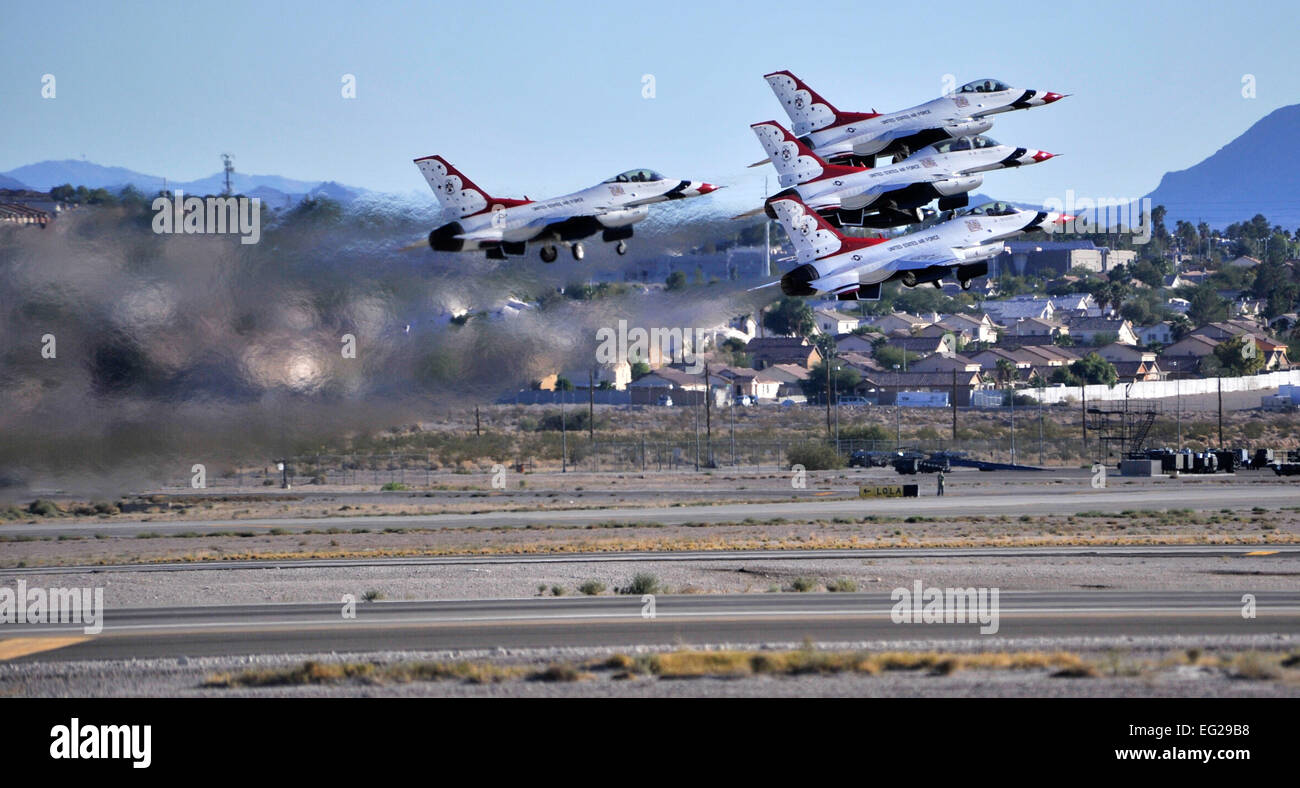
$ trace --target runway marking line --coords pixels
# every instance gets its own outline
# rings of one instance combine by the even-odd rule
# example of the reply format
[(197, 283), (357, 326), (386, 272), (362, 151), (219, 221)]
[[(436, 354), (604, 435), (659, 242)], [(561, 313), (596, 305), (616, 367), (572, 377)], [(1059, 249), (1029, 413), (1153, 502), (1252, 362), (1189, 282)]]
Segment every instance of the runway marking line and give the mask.
[(5, 661), (32, 654), (59, 649), (86, 641), (89, 637), (66, 636), (68, 637), (19, 637), (0, 640), (0, 661)]
[(1254, 557), (1275, 555), (1280, 552), (1276, 550), (1258, 550), (1260, 551), (1255, 551), (1244, 553), (1244, 557)]

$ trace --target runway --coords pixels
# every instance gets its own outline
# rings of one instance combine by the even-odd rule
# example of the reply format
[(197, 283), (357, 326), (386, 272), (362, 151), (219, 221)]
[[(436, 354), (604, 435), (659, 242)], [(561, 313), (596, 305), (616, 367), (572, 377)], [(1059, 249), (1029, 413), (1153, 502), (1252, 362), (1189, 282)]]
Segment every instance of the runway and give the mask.
[(990, 644), (1006, 638), (1300, 635), (1300, 592), (1262, 592), (1256, 595), (1256, 617), (1244, 617), (1242, 594), (1221, 592), (1033, 591), (1000, 593), (997, 634), (981, 636), (979, 623), (894, 623), (890, 615), (894, 602), (888, 593), (684, 595), (655, 597), (652, 617), (647, 617), (647, 602), (640, 595), (479, 601), (357, 602), (355, 619), (344, 618), (344, 603), (153, 608), (106, 611), (103, 633), (78, 641), (80, 626), (2, 626), (0, 634), (7, 638), (52, 637), (51, 649), (14, 658), (19, 662), (290, 654), (608, 646), (796, 643), (808, 638), (818, 642), (917, 641), (987, 638)]
[(1096, 557), (1105, 558), (1235, 557), (1283, 558), (1300, 556), (1300, 545), (1155, 545), (952, 548), (935, 547), (899, 548), (666, 551), (654, 552), (646, 551), (409, 557), (204, 561), (101, 565), (36, 566), (0, 569), (0, 578), (33, 575), (123, 573), (153, 573), (236, 570), (502, 565), (539, 564), (667, 562), (734, 562), (844, 559), (898, 560), (959, 558), (1033, 559)]
[[(740, 523), (746, 520), (767, 521), (777, 518), (795, 521), (875, 515), (883, 517), (958, 517), (976, 515), (1066, 515), (1089, 511), (1115, 512), (1148, 509), (1177, 509), (1208, 510), (1295, 506), (1300, 502), (1300, 488), (1290, 484), (1266, 483), (1229, 484), (1163, 479), (1147, 484), (1093, 489), (1084, 483), (1061, 487), (1032, 486), (1032, 492), (997, 490), (904, 499), (865, 499), (841, 497), (812, 497), (798, 501), (686, 506), (572, 509), (417, 515), (358, 515), (323, 518), (256, 518), (227, 520), (123, 521), (72, 520), (0, 525), (0, 535), (41, 537), (150, 534), (169, 535), (223, 531), (248, 531), (278, 529), (290, 532), (331, 528), (414, 529), (558, 526), (581, 527), (606, 522), (678, 525), (685, 523)], [(925, 493), (932, 480), (921, 476)]]

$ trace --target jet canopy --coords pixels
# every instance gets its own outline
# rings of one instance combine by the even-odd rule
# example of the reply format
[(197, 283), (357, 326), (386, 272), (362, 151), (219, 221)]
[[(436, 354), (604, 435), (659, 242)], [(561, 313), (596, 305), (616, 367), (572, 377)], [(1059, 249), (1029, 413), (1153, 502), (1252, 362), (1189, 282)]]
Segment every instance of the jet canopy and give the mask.
[(1019, 212), (1019, 209), (1009, 203), (998, 201), (981, 204), (968, 210), (960, 215), (969, 216), (1002, 216), (1011, 215)]
[(933, 146), (938, 153), (943, 153), (983, 149), (996, 147), (1000, 144), (991, 138), (981, 135), (971, 136), (941, 141)]
[(618, 183), (641, 182), (659, 181), (664, 180), (664, 177), (655, 171), (647, 169), (634, 169), (619, 174), (604, 181), (604, 183)]
[(980, 79), (968, 83), (964, 85), (959, 89), (958, 93), (989, 93), (1009, 90), (1010, 86), (1000, 80), (992, 79)]

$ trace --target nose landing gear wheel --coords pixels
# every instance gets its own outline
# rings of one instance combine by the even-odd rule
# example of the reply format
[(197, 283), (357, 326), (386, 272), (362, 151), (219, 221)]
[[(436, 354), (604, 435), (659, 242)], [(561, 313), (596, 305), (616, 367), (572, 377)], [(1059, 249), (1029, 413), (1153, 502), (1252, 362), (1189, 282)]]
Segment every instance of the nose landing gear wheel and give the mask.
[(959, 280), (959, 284), (962, 290), (965, 291), (969, 290), (971, 286), (971, 280), (967, 279), (962, 279), (964, 280)]
[(541, 248), (540, 255), (541, 258), (544, 263), (552, 263), (558, 258), (558, 251), (554, 245), (546, 245)]
[(911, 271), (907, 271), (902, 274), (901, 279), (902, 283), (908, 288), (915, 287), (917, 283), (917, 279), (915, 273)]
[(574, 260), (580, 261), (584, 258), (585, 252), (583, 245), (579, 242), (572, 243), (571, 252)]
[(619, 241), (616, 246), (615, 249), (618, 255), (625, 255), (628, 249), (627, 245), (625, 241)]

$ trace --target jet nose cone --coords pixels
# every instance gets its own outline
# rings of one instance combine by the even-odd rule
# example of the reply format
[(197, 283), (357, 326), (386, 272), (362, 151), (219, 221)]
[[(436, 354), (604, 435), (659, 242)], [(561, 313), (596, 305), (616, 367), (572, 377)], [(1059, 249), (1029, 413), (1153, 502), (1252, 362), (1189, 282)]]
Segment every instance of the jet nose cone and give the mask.
[(1055, 157), (1058, 154), (1054, 154), (1044, 151), (1034, 151), (1031, 157), (1032, 161), (1036, 163), (1039, 163)]
[(1061, 94), (1053, 92), (1047, 92), (1043, 97), (1044, 104), (1049, 104), (1057, 101), (1067, 96), (1069, 94)]
[(698, 193), (702, 195), (715, 191), (721, 187), (708, 183), (701, 183), (697, 189)]

